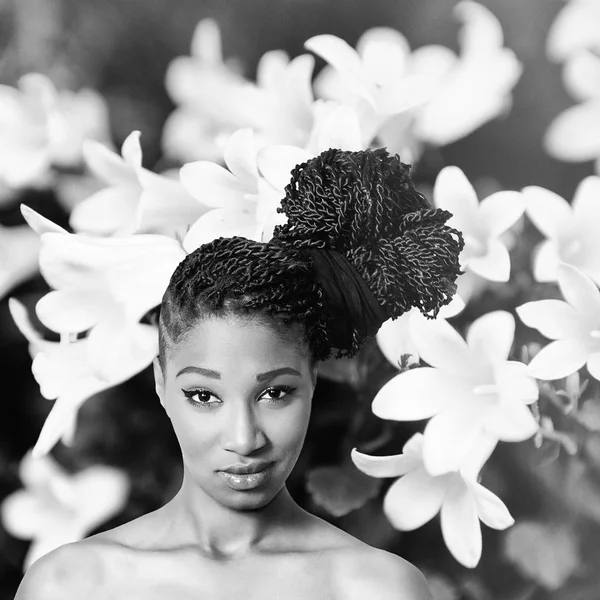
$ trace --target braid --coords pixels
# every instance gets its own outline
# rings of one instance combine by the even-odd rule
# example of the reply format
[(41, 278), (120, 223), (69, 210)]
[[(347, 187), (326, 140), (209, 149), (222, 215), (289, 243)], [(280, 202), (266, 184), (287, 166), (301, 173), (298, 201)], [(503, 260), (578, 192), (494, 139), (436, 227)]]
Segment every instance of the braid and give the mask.
[[(287, 215), (287, 223), (276, 227), (272, 242), (264, 244), (239, 237), (216, 239), (192, 252), (176, 269), (164, 297), (161, 309), (161, 358), (166, 343), (177, 340), (198, 320), (209, 314), (219, 315), (233, 312), (238, 314), (267, 315), (284, 324), (301, 323), (314, 360), (323, 360), (331, 354), (330, 334), (338, 319), (313, 271), (313, 262), (302, 249), (335, 250), (344, 256), (366, 283), (388, 318), (395, 318), (414, 307), (419, 308), (426, 316), (435, 317), (441, 306), (448, 303), (456, 291), (455, 279), (461, 273), (458, 258), (463, 246), (461, 233), (445, 225), (451, 213), (431, 207), (425, 197), (416, 190), (409, 174), (409, 167), (383, 149), (351, 152), (332, 149), (294, 168), (279, 211)], [(352, 356), (365, 340), (365, 333), (353, 325), (345, 348), (337, 348), (339, 356)]]

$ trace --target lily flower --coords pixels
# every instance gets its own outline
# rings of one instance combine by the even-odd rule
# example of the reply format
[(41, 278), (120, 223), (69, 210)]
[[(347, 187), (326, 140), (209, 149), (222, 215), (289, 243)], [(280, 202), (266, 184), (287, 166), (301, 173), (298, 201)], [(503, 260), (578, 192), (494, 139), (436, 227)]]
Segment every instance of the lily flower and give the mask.
[(473, 568), (478, 564), (482, 551), (482, 539), (480, 521), (492, 528), (502, 530), (512, 525), (514, 521), (503, 501), (477, 481), (479, 472), (496, 445), (496, 439), (485, 436), (479, 436), (473, 450), (459, 470), (439, 475), (431, 475), (425, 467), (423, 456), (425, 440), (422, 433), (417, 433), (405, 443), (402, 454), (387, 456), (371, 456), (352, 450), (352, 460), (361, 471), (373, 477), (399, 477), (387, 491), (384, 501), (384, 512), (395, 528), (404, 531), (410, 531), (422, 526), (440, 513), (442, 534), (446, 545), (456, 560), (466, 567)]
[[(389, 319), (382, 324), (376, 335), (376, 340), (381, 351), (391, 364), (397, 367), (401, 364), (402, 356), (409, 355), (409, 363), (418, 364), (420, 360), (420, 355), (417, 346), (412, 336), (411, 325), (413, 321), (426, 318), (417, 308), (413, 308), (396, 319)], [(450, 303), (440, 309), (437, 319), (447, 319), (457, 315), (464, 309), (466, 303), (456, 294)]]
[[(103, 340), (102, 356), (90, 356), (95, 353), (89, 337), (71, 343), (65, 335), (60, 342), (45, 341), (31, 324), (24, 306), (13, 297), (9, 301), (9, 308), (16, 325), (30, 344), (30, 351), (33, 357), (32, 372), (40, 388), (41, 394), (48, 399), (56, 400), (43, 426), (33, 451), (36, 457), (47, 454), (60, 439), (66, 444), (72, 443), (75, 431), (77, 414), (81, 405), (93, 395), (122, 383), (148, 366), (158, 353), (158, 342), (156, 328), (150, 325), (115, 322), (111, 332), (112, 338)], [(94, 363), (101, 363), (102, 369), (93, 368)], [(76, 314), (72, 317), (75, 321), (81, 316)]]
[(365, 136), (363, 142), (368, 145), (378, 133), (385, 145), (405, 156), (407, 150), (414, 160), (424, 142), (442, 146), (463, 137), (486, 122), (504, 112), (510, 101), (510, 93), (520, 76), (521, 68), (513, 52), (503, 46), (502, 28), (496, 18), (484, 7), (474, 2), (464, 0), (455, 7), (456, 14), (464, 23), (461, 35), (461, 57), (457, 56), (446, 47), (432, 45), (423, 47), (412, 52), (404, 36), (391, 28), (377, 28), (367, 31), (360, 39), (355, 50), (341, 39), (331, 35), (320, 35), (309, 39), (304, 46), (325, 60), (329, 65), (318, 77), (315, 85), (319, 95), (353, 106), (359, 115)]
[(178, 107), (165, 124), (163, 143), (166, 152), (185, 161), (203, 159), (218, 161), (222, 156), (224, 142), (235, 130), (251, 127), (263, 144), (285, 144), (304, 145), (313, 123), (313, 98), (311, 82), (314, 59), (307, 54), (290, 60), (284, 51), (270, 51), (259, 60), (256, 84), (245, 78), (222, 61), (220, 33), (215, 21), (205, 20), (198, 24), (192, 43), (192, 57), (177, 57), (168, 68), (166, 82), (167, 90)]
[[(566, 88), (579, 103), (565, 110), (554, 119), (549, 126), (544, 139), (544, 145), (549, 154), (558, 159), (571, 162), (596, 160), (596, 170), (600, 175), (600, 141), (596, 132), (600, 130), (600, 57), (591, 50), (584, 49), (568, 57), (563, 70), (563, 80)], [(600, 23), (600, 10), (596, 21)]]
[(484, 433), (499, 440), (517, 442), (533, 437), (539, 427), (528, 406), (538, 398), (538, 387), (534, 379), (526, 374), (526, 364), (507, 360), (513, 341), (515, 324), (511, 314), (503, 311), (496, 311), (480, 317), (469, 327), (466, 342), (451, 325), (442, 319), (428, 321), (424, 319), (411, 322), (411, 332), (421, 358), (431, 366), (411, 369), (398, 374), (380, 389), (373, 401), (373, 413), (381, 418), (402, 421), (430, 419), (425, 427), (423, 453), (425, 466), (430, 474), (438, 475), (458, 469), (470, 452), (477, 438)]
[(449, 166), (440, 171), (434, 185), (433, 197), (435, 205), (439, 208), (447, 210), (453, 214), (447, 225), (457, 228), (462, 232), (465, 243), (460, 259), (462, 269), (490, 281), (505, 282), (510, 279), (510, 257), (507, 247), (500, 237), (521, 218), (526, 206), (520, 192), (502, 191), (494, 193), (479, 202), (475, 190), (459, 167)]
[(528, 302), (517, 308), (517, 313), (525, 325), (536, 329), (546, 337), (554, 341), (543, 348), (534, 356), (527, 369), (528, 375), (544, 380), (560, 379), (576, 372), (586, 364), (590, 375), (600, 381), (600, 292), (594, 282), (578, 269), (566, 264), (558, 266), (558, 284), (566, 301), (551, 299)]
[(598, 202), (600, 195), (600, 176), (589, 176), (580, 182), (577, 188), (571, 205), (564, 199), (553, 192), (537, 186), (523, 188), (523, 196), (526, 202), (526, 214), (547, 239), (537, 247), (534, 258), (533, 273), (536, 280), (542, 282), (556, 281), (558, 276), (558, 266), (562, 263), (569, 264), (584, 272), (600, 285), (600, 206)]
[(153, 173), (142, 167), (142, 152), (140, 144), (140, 132), (134, 131), (124, 141), (120, 156), (103, 145), (90, 140), (84, 144), (84, 156), (87, 166), (96, 177), (108, 185), (75, 206), (71, 214), (70, 223), (75, 231), (97, 236), (122, 235), (136, 232), (147, 233), (162, 233), (175, 236), (185, 234), (187, 227), (207, 210), (188, 194), (177, 179)]
[(45, 184), (51, 166), (70, 167), (80, 165), (82, 141), (87, 138), (105, 140), (109, 137), (107, 106), (101, 96), (91, 89), (78, 92), (58, 91), (48, 78), (40, 74), (30, 73), (20, 79), (18, 89), (4, 85), (0, 86), (0, 100), (3, 109), (0, 115), (0, 179), (13, 188)]
[(62, 545), (80, 540), (123, 510), (129, 495), (130, 483), (126, 474), (118, 469), (104, 465), (92, 466), (71, 475), (49, 456), (34, 458), (30, 452), (23, 457), (20, 466), (20, 475), (24, 488), (16, 491), (5, 498), (1, 507), (2, 522), (5, 529), (16, 538), (32, 541), (24, 562), (25, 571), (39, 558)]
[(600, 4), (595, 0), (569, 0), (559, 12), (551, 26), (547, 38), (546, 50), (550, 59), (559, 62), (564, 61), (580, 51), (586, 49), (600, 51), (600, 31), (597, 25), (600, 21)]

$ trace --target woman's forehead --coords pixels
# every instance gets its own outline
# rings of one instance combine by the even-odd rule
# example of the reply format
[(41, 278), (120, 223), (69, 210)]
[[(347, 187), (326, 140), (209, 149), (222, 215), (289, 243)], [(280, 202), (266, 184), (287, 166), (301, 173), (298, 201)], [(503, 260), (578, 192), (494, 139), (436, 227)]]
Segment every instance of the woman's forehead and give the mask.
[(171, 346), (168, 362), (181, 366), (183, 362), (190, 363), (182, 366), (194, 365), (226, 369), (241, 367), (241, 361), (246, 368), (254, 365), (258, 369), (266, 370), (287, 362), (301, 364), (306, 361), (309, 353), (300, 327), (284, 327), (276, 323), (265, 322), (261, 319), (229, 316), (225, 317), (213, 317), (199, 321), (187, 330), (180, 340)]

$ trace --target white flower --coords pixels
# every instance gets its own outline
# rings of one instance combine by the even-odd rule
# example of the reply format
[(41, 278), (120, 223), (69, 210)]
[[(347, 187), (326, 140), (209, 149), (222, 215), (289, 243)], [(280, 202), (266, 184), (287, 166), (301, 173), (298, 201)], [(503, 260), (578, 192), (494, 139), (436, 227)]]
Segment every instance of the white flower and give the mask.
[(561, 160), (573, 162), (596, 160), (596, 168), (600, 174), (600, 137), (597, 132), (600, 131), (600, 57), (590, 50), (582, 50), (568, 58), (563, 69), (563, 78), (565, 86), (574, 98), (580, 102), (561, 113), (551, 122), (544, 138), (544, 145), (549, 154)]
[[(381, 351), (391, 364), (398, 367), (403, 355), (410, 355), (409, 362), (418, 363), (420, 359), (420, 354), (411, 332), (411, 322), (425, 318), (417, 308), (413, 308), (396, 319), (389, 319), (383, 323), (376, 335), (376, 340)], [(455, 295), (450, 303), (440, 309), (437, 318), (442, 319), (450, 318), (461, 312), (465, 305), (459, 296)]]
[(504, 441), (522, 441), (534, 435), (539, 426), (527, 406), (538, 398), (538, 388), (534, 379), (525, 374), (526, 366), (519, 362), (507, 360), (512, 345), (514, 332), (514, 319), (508, 312), (498, 311), (487, 314), (473, 322), (468, 332), (466, 341), (444, 320), (416, 320), (411, 323), (411, 333), (421, 358), (431, 366), (412, 369), (398, 374), (382, 387), (373, 400), (373, 412), (380, 418), (403, 421), (430, 419), (424, 430), (424, 462), (432, 476), (458, 469), (470, 452), (474, 442), (483, 433)]
[(484, 123), (504, 112), (510, 103), (510, 93), (520, 76), (521, 68), (513, 52), (503, 47), (502, 29), (496, 18), (484, 6), (464, 0), (456, 6), (456, 13), (464, 23), (461, 38), (462, 51), (460, 58), (443, 46), (424, 46), (411, 53), (408, 43), (402, 34), (390, 28), (377, 28), (367, 31), (359, 40), (356, 51), (341, 39), (331, 35), (320, 35), (308, 40), (304, 46), (325, 59), (330, 65), (318, 77), (316, 87), (321, 96), (350, 104), (359, 114), (364, 143), (369, 144), (378, 132), (384, 145), (414, 160), (420, 151), (421, 142), (444, 145), (465, 136)]
[(543, 348), (535, 355), (527, 369), (528, 375), (545, 380), (552, 380), (565, 377), (577, 371), (586, 364), (589, 372), (596, 379), (600, 380), (600, 292), (594, 282), (579, 270), (567, 264), (558, 267), (558, 283), (566, 301), (551, 299), (528, 302), (517, 308), (517, 314), (526, 325), (536, 329), (546, 337), (555, 340)]
[(21, 461), (20, 475), (24, 488), (13, 493), (4, 499), (1, 509), (2, 522), (6, 530), (15, 537), (32, 541), (24, 563), (25, 570), (38, 559), (61, 545), (79, 540), (120, 512), (124, 508), (129, 494), (130, 484), (126, 474), (115, 468), (107, 466), (91, 466), (72, 475), (68, 473), (49, 456), (35, 458), (28, 452)]
[(583, 49), (600, 51), (600, 28), (598, 24), (600, 20), (600, 3), (596, 0), (569, 0), (560, 11), (552, 24), (547, 37), (547, 54), (553, 60), (558, 62), (563, 61)]
[(526, 202), (526, 213), (535, 225), (548, 238), (536, 248), (533, 270), (535, 279), (541, 282), (556, 281), (558, 273), (557, 268), (562, 263), (570, 264), (590, 276), (596, 283), (600, 285), (600, 202), (600, 176), (591, 176), (584, 179), (577, 188), (571, 205), (565, 200), (553, 192), (537, 186), (523, 188), (523, 196)]
[(479, 437), (471, 454), (460, 470), (434, 476), (426, 470), (423, 460), (424, 439), (422, 434), (417, 433), (405, 443), (402, 454), (398, 455), (376, 457), (363, 454), (354, 449), (352, 453), (352, 460), (360, 470), (373, 477), (400, 477), (387, 491), (384, 502), (384, 511), (394, 527), (404, 531), (414, 530), (429, 521), (440, 511), (442, 533), (446, 545), (455, 558), (464, 566), (472, 568), (478, 564), (482, 550), (482, 541), (480, 520), (490, 527), (502, 530), (512, 525), (514, 521), (504, 503), (493, 493), (477, 482), (478, 473), (496, 445), (496, 439), (484, 436)]
[(461, 231), (464, 237), (465, 245), (460, 257), (461, 268), (490, 281), (503, 282), (508, 281), (510, 276), (510, 257), (507, 247), (499, 237), (517, 222), (524, 212), (525, 204), (519, 192), (505, 191), (496, 192), (479, 202), (475, 190), (459, 167), (450, 166), (442, 169), (437, 178), (434, 187), (434, 202), (437, 207), (451, 212), (453, 216), (447, 224)]
[(89, 138), (104, 140), (108, 139), (108, 119), (106, 106), (103, 99), (93, 90), (84, 90), (77, 93), (57, 90), (49, 79), (43, 75), (31, 73), (21, 78), (18, 89), (7, 86), (0, 86), (0, 102), (2, 106), (0, 113), (0, 178), (13, 188), (39, 185), (45, 182), (51, 165), (66, 167), (77, 166), (81, 160), (81, 147), (84, 139)]
[[(56, 400), (45, 422), (34, 449), (35, 456), (45, 455), (60, 440), (68, 444), (72, 442), (75, 431), (77, 413), (81, 405), (93, 395), (124, 382), (148, 366), (158, 352), (158, 336), (154, 326), (128, 323), (121, 321), (112, 323), (111, 337), (96, 341), (96, 347), (101, 346), (95, 356), (89, 337), (70, 343), (66, 337), (60, 342), (45, 341), (31, 325), (25, 307), (12, 297), (8, 302), (11, 314), (18, 328), (30, 343), (30, 350), (33, 357), (32, 370), (43, 397)], [(72, 319), (77, 322), (84, 307), (80, 304), (73, 307)], [(94, 363), (101, 363), (101, 369), (94, 368)]]
[(222, 62), (219, 29), (213, 21), (205, 20), (200, 22), (194, 35), (191, 57), (179, 57), (172, 62), (167, 72), (166, 88), (178, 106), (165, 125), (163, 145), (166, 152), (183, 160), (220, 160), (226, 138), (237, 129), (251, 127), (263, 144), (285, 144), (304, 145), (313, 124), (313, 98), (311, 81), (314, 59), (308, 55), (299, 56), (291, 60), (284, 51), (270, 51), (259, 60), (256, 83), (250, 82)]
[(142, 167), (142, 152), (139, 141), (140, 133), (134, 130), (124, 141), (120, 156), (98, 142), (88, 141), (84, 146), (84, 157), (87, 165), (94, 175), (109, 186), (91, 195), (73, 209), (69, 222), (75, 231), (92, 235), (106, 236), (115, 234), (122, 235), (137, 232), (163, 233), (167, 235), (183, 235), (191, 224), (207, 210), (188, 194), (177, 179), (153, 173)]

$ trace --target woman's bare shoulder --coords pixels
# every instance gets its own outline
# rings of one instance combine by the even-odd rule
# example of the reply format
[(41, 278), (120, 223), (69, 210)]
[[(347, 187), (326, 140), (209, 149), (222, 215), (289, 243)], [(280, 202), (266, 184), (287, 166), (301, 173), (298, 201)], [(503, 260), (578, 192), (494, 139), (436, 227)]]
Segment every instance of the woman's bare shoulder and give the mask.
[(338, 589), (343, 592), (339, 596), (349, 600), (360, 599), (367, 597), (382, 600), (432, 600), (432, 596), (424, 576), (415, 566), (397, 555), (360, 543), (353, 545), (339, 555), (335, 569)]
[(96, 591), (102, 589), (104, 576), (103, 549), (101, 543), (84, 541), (64, 545), (45, 555), (33, 563), (26, 573), (19, 587), (15, 600), (62, 600), (69, 598), (91, 599)]

